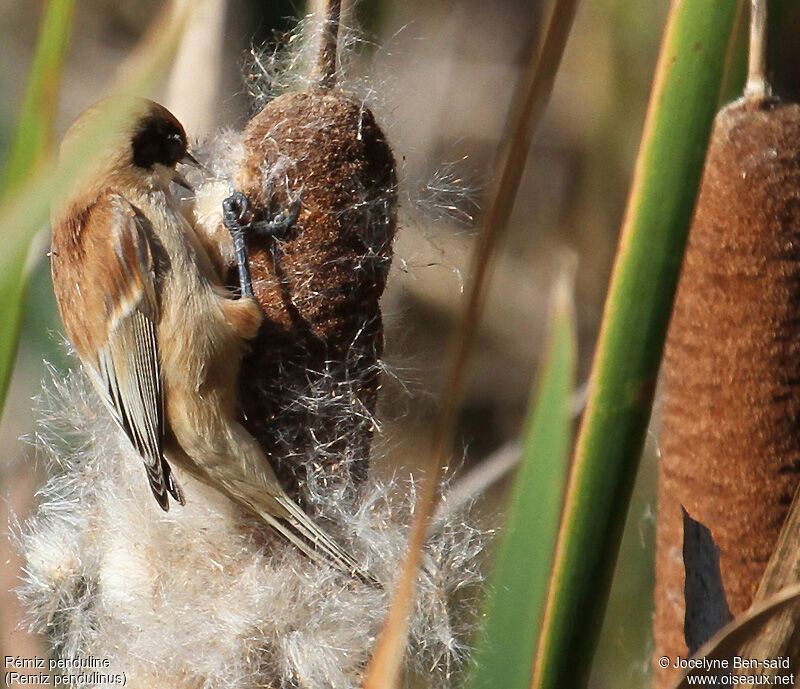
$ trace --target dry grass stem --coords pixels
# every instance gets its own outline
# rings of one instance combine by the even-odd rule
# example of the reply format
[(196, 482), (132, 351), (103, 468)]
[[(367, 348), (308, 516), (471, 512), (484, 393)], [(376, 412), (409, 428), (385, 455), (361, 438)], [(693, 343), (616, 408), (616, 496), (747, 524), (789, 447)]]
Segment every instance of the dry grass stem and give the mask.
[(485, 212), (477, 223), (481, 230), (474, 254), (462, 315), (452, 340), (447, 359), (441, 405), (434, 426), (428, 474), (425, 478), (417, 501), (409, 539), (407, 558), (401, 571), (391, 608), (367, 675), (364, 689), (382, 689), (397, 685), (415, 583), (429, 521), (435, 507), (440, 474), (449, 457), (455, 421), (471, 346), (478, 329), (485, 294), (493, 263), (502, 241), (519, 187), (533, 134), (547, 103), (563, 53), (577, 5), (577, 0), (558, 0), (555, 4), (541, 51), (538, 55), (532, 54), (530, 63), (514, 94), (507, 127), (502, 138)]

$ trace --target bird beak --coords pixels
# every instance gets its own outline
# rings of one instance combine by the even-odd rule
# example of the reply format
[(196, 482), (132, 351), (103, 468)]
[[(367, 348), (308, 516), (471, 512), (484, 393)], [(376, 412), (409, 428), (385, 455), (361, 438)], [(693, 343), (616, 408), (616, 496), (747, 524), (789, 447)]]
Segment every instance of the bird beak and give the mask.
[(183, 157), (179, 162), (186, 164), (191, 165), (198, 168), (202, 167), (200, 163), (196, 159), (196, 158), (187, 151)]
[(171, 178), (173, 182), (182, 187), (193, 193), (195, 192), (193, 188), (182, 174), (176, 170), (173, 170), (172, 176)]

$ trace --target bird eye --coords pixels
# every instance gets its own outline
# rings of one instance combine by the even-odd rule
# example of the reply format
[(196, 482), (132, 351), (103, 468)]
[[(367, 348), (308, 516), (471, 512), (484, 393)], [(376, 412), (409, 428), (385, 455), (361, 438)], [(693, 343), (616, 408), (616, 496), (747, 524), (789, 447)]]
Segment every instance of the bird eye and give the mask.
[(186, 149), (186, 143), (184, 135), (172, 127), (169, 123), (162, 120), (150, 120), (132, 139), (133, 155), (133, 161), (136, 166), (149, 169), (157, 163), (172, 167), (184, 156)]

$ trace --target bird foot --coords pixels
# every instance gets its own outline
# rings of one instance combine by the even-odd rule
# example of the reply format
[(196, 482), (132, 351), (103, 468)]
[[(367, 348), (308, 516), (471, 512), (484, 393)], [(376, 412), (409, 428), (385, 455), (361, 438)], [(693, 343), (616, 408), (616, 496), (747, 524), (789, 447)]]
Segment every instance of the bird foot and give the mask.
[(247, 241), (249, 235), (253, 234), (281, 239), (296, 222), (299, 216), (301, 205), (301, 191), (291, 200), (287, 208), (272, 216), (271, 221), (255, 220), (246, 197), (242, 192), (234, 191), (230, 196), (223, 200), (223, 211), (222, 215), (223, 223), (232, 235), (237, 258), (237, 264), (242, 295), (253, 296), (252, 282), (249, 270)]
[(237, 265), (240, 282), (240, 288), (242, 296), (254, 296), (251, 277), (249, 268), (246, 230), (249, 226), (252, 219), (249, 210), (249, 204), (245, 196), (240, 192), (233, 192), (230, 196), (223, 200), (222, 220), (232, 237), (237, 260)]

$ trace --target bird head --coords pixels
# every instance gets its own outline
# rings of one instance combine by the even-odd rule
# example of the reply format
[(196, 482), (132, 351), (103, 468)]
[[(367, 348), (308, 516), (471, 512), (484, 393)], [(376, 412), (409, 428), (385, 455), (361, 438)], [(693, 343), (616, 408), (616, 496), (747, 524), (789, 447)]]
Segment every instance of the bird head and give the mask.
[(173, 114), (160, 104), (145, 98), (114, 96), (99, 101), (81, 114), (68, 130), (61, 145), (60, 154), (62, 162), (75, 160), (76, 149), (85, 150), (86, 164), (82, 168), (59, 205), (69, 205), (96, 194), (109, 186), (140, 189), (157, 188), (168, 190), (170, 181), (191, 189), (176, 167), (179, 162), (198, 164), (189, 152), (184, 128)]

